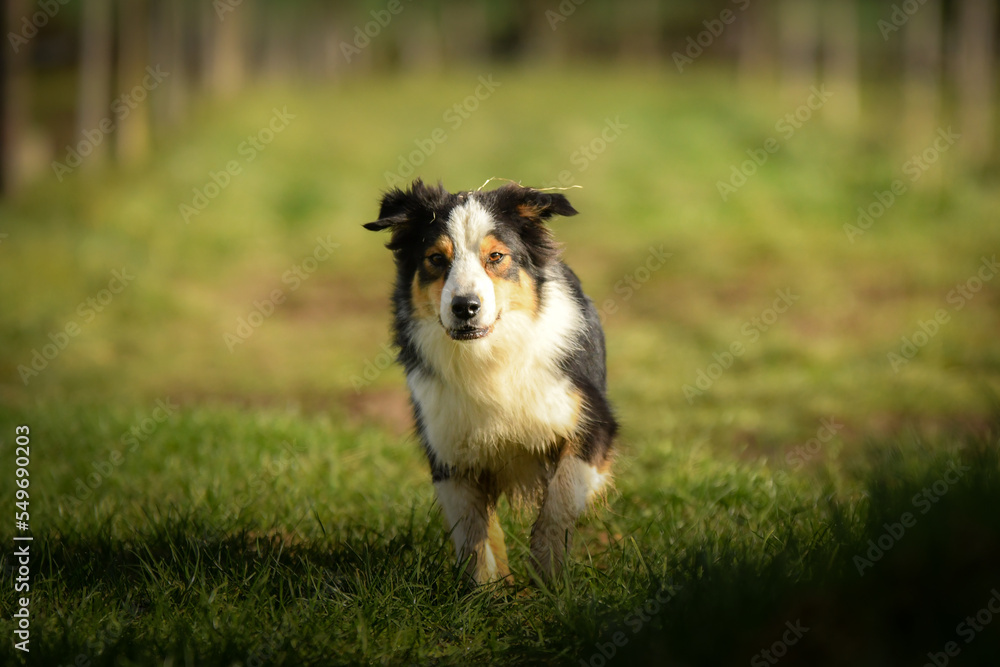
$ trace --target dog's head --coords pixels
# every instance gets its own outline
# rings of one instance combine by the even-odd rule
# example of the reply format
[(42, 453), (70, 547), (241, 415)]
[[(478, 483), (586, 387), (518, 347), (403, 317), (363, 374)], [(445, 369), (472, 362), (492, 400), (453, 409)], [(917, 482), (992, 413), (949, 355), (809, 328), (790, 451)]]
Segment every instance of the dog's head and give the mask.
[(546, 266), (558, 258), (558, 250), (544, 222), (554, 215), (572, 216), (577, 213), (564, 196), (511, 184), (491, 191), (468, 191), (451, 194), (440, 187), (427, 187), (419, 178), (406, 190), (394, 189), (383, 196), (378, 220), (365, 224), (365, 228), (375, 231), (390, 229), (392, 235), (387, 247), (393, 251), (398, 271), (397, 289), (405, 287), (408, 291), (396, 296), (410, 303), (412, 318), (437, 320), (452, 340), (471, 341), (488, 337), (505, 314), (521, 311), (535, 312), (538, 307), (538, 288)]

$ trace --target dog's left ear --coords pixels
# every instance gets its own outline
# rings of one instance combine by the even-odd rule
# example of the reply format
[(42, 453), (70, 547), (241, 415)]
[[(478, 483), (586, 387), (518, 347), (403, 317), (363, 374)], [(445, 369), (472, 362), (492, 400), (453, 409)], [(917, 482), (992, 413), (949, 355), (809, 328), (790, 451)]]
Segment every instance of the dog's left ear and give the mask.
[(572, 206), (564, 195), (557, 193), (549, 193), (512, 184), (496, 190), (499, 207), (503, 210), (532, 222), (542, 222), (551, 218), (555, 215), (570, 216), (576, 215), (578, 211)]
[(548, 193), (530, 190), (525, 202), (517, 206), (517, 211), (520, 216), (528, 219), (547, 220), (555, 215), (568, 216), (578, 215), (578, 211), (572, 206), (564, 195), (557, 193)]

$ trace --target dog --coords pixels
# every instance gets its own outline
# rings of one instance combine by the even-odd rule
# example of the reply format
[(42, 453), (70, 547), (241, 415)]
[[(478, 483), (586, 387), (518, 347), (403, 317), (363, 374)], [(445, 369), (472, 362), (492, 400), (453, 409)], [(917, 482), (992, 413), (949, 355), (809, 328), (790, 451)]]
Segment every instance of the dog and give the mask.
[(417, 179), (405, 190), (395, 188), (383, 195), (378, 219), (363, 226), (372, 231), (390, 230), (396, 275), (392, 299), (394, 340), (411, 395), (417, 434), (429, 460), (432, 480), (460, 562), (476, 584), (511, 579), (503, 534), (496, 512), (497, 499), (504, 493), (514, 502), (535, 501), (541, 505), (531, 531), (530, 548), (536, 570), (548, 579), (560, 572), (577, 519), (609, 482), (614, 440), (618, 426), (606, 394), (605, 340), (598, 313), (571, 269), (560, 260), (560, 252), (546, 223), (553, 217), (578, 214), (564, 195), (510, 184), (488, 191), (447, 192), (442, 186), (432, 187)]

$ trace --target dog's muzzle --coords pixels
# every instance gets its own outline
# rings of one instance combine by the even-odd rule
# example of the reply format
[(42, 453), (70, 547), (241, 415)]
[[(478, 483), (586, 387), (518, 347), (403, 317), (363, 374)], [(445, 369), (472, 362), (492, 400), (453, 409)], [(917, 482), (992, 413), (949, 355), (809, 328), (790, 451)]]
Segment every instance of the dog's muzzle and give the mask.
[(451, 305), (451, 312), (456, 319), (465, 324), (452, 328), (446, 328), (449, 335), (453, 340), (465, 341), (482, 338), (490, 334), (493, 329), (493, 325), (486, 327), (477, 327), (472, 322), (480, 312), (482, 304), (478, 296), (472, 295), (470, 296), (457, 296), (453, 298)]

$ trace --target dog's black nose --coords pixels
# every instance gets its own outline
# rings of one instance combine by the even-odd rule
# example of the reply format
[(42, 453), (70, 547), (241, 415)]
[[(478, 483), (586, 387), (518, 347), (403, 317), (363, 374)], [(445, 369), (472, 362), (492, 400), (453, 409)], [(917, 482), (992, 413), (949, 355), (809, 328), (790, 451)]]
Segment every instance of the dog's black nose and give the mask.
[(454, 297), (451, 306), (453, 314), (458, 318), (462, 320), (468, 320), (473, 318), (477, 314), (481, 307), (481, 303), (478, 297), (474, 296), (458, 296)]

